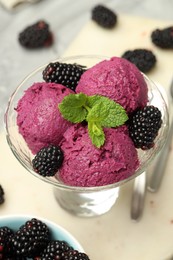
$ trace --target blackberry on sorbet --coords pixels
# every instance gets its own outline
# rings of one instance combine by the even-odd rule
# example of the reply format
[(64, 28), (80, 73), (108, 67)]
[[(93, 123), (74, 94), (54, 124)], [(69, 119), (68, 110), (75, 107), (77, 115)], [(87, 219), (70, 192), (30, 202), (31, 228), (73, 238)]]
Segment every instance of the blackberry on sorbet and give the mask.
[(58, 146), (52, 145), (47, 146), (49, 147), (45, 147), (40, 150), (36, 155), (32, 161), (32, 164), (35, 171), (39, 174), (44, 177), (49, 176), (54, 176), (58, 169), (61, 167), (63, 160), (64, 157), (62, 149)]
[(51, 62), (51, 63), (47, 65), (43, 72), (43, 79), (47, 82), (52, 82), (56, 83), (61, 84), (74, 91), (75, 91), (76, 87), (81, 76), (84, 72), (86, 70), (84, 66), (77, 64), (71, 64), (59, 62)]
[(151, 149), (154, 145), (154, 141), (157, 135), (162, 123), (161, 114), (160, 110), (158, 108), (151, 105), (152, 106), (147, 106), (137, 111), (131, 116), (130, 116), (128, 125), (130, 137), (131, 137), (133, 141), (136, 148), (140, 148), (144, 150)]
[(126, 50), (122, 56), (122, 58), (128, 59), (127, 60), (136, 65), (139, 70), (145, 73), (148, 72), (155, 66), (156, 62), (156, 57), (152, 51), (151, 50), (143, 49), (136, 49), (132, 50)]
[(96, 22), (96, 23), (102, 27), (109, 29), (113, 28), (116, 25), (117, 21), (117, 14), (110, 9), (103, 5), (96, 5), (92, 10), (92, 20)]

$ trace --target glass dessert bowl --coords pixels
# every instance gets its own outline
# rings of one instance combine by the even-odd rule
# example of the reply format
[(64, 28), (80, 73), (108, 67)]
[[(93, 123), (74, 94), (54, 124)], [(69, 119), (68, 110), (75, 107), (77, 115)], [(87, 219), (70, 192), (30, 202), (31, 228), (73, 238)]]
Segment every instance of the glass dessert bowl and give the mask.
[[(144, 79), (147, 85), (148, 91), (148, 105), (152, 105), (158, 107), (162, 116), (162, 124), (154, 141), (155, 145), (151, 148), (147, 150), (137, 149), (137, 152), (139, 160), (139, 165), (132, 175), (126, 178), (111, 184), (99, 186), (94, 186), (88, 187), (68, 185), (53, 176), (51, 177), (43, 177), (34, 171), (32, 163), (34, 156), (21, 134), (19, 132), (17, 121), (17, 114), (16, 109), (18, 102), (23, 96), (25, 91), (35, 82), (44, 82), (42, 73), (47, 65), (45, 65), (32, 72), (29, 76), (25, 78), (10, 97), (5, 115), (6, 135), (7, 141), (13, 153), (19, 162), (32, 174), (41, 180), (53, 185), (54, 194), (60, 206), (69, 212), (75, 215), (84, 217), (101, 215), (109, 211), (116, 201), (119, 195), (120, 186), (136, 177), (144, 171), (162, 148), (165, 142), (167, 135), (169, 123), (169, 119), (167, 105), (159, 88), (149, 79), (144, 75)], [(93, 56), (80, 56), (58, 59), (59, 62), (68, 63), (75, 63), (80, 64), (89, 68), (101, 61), (108, 59), (105, 57), (101, 57), (91, 55)]]

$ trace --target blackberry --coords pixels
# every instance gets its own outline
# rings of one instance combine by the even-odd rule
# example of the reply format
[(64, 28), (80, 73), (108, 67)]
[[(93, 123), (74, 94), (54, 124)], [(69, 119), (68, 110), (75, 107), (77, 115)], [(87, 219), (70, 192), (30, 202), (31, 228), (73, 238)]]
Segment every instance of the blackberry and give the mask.
[(156, 63), (156, 57), (153, 53), (152, 51), (145, 49), (136, 49), (132, 50), (129, 50), (123, 53), (122, 58), (124, 58), (132, 63), (136, 65), (139, 70), (145, 73), (149, 71), (153, 68)]
[(5, 259), (10, 256), (11, 256), (11, 252), (9, 244), (9, 239), (11, 235), (13, 235), (14, 232), (8, 227), (6, 226), (2, 226), (4, 227), (0, 227), (0, 259)]
[(33, 167), (36, 172), (45, 177), (48, 176), (54, 176), (57, 171), (61, 166), (64, 158), (63, 153), (60, 147), (58, 146), (50, 145), (50, 146), (42, 148), (36, 155), (32, 161)]
[(15, 252), (15, 258), (13, 259), (17, 259), (17, 257), (26, 257), (30, 258), (38, 256), (41, 252), (47, 245), (50, 239), (50, 233), (48, 228), (46, 224), (39, 220), (35, 218), (30, 219), (32, 220), (28, 220), (25, 224), (20, 227), (18, 231), (15, 232), (11, 239), (10, 244), (12, 248), (13, 252)]
[[(3, 260), (28, 260), (28, 258), (25, 257), (21, 257), (19, 256), (19, 257), (16, 257), (16, 256), (5, 256), (5, 258), (2, 258)], [(1, 259), (1, 258), (0, 258)]]
[(170, 27), (169, 27), (162, 29), (158, 29), (154, 30), (151, 34), (151, 39), (154, 44), (159, 47), (164, 49), (173, 48), (173, 26)]
[(60, 259), (63, 260), (90, 260), (88, 256), (84, 253), (80, 252), (76, 250), (73, 250), (66, 252), (62, 258)]
[(154, 145), (154, 140), (156, 137), (160, 128), (162, 123), (161, 114), (160, 110), (156, 107), (152, 106), (147, 106), (142, 109), (137, 111), (130, 117), (128, 127), (130, 136), (132, 139), (136, 148), (140, 148), (144, 150), (151, 149)]
[(18, 39), (20, 44), (25, 47), (31, 49), (51, 46), (53, 42), (53, 36), (52, 32), (49, 31), (49, 26), (45, 21), (41, 20), (27, 27), (21, 32), (20, 31)]
[[(7, 256), (5, 256), (5, 258), (2, 258), (3, 260), (28, 260), (28, 258), (25, 257), (20, 257), (20, 256), (17, 257), (16, 255), (11, 255), (11, 256), (9, 256), (7, 255)], [(0, 259), (1, 259), (1, 258)]]
[(4, 190), (2, 186), (0, 184), (0, 204), (3, 204), (4, 202)]
[(63, 241), (55, 240), (51, 240), (53, 241), (50, 241), (46, 248), (44, 250), (42, 254), (41, 253), (41, 257), (40, 260), (55, 259), (61, 259), (61, 257), (65, 254), (63, 253), (69, 251), (73, 249), (71, 246), (69, 246), (67, 242)]
[(47, 82), (53, 82), (61, 84), (74, 91), (75, 91), (76, 87), (81, 76), (85, 70), (85, 66), (80, 65), (76, 64), (71, 64), (58, 62), (54, 62), (47, 65), (43, 72), (43, 79)]
[(117, 21), (117, 14), (110, 9), (102, 5), (96, 5), (92, 10), (92, 20), (96, 22), (96, 23), (102, 27), (109, 29), (113, 28), (116, 25)]

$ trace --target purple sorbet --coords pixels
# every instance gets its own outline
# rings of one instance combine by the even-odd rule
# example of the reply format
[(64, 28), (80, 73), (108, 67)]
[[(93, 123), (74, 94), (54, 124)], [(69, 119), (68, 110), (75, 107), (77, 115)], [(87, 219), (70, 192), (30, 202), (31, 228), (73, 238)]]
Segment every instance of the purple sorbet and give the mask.
[(63, 118), (58, 108), (58, 105), (66, 95), (74, 92), (64, 86), (60, 84), (53, 83), (39, 82), (34, 84), (26, 90), (24, 95), (19, 101), (16, 109), (17, 113), (17, 124), (19, 128), (19, 133), (22, 135), (33, 154), (35, 154), (42, 148), (51, 144), (58, 145), (64, 133), (68, 127), (72, 125), (72, 124)]
[(142, 74), (136, 66), (130, 62), (122, 58), (117, 57), (113, 57), (109, 60), (105, 60), (100, 62), (89, 69), (83, 73), (76, 89), (76, 93), (83, 93), (91, 96), (96, 94), (108, 97), (123, 106), (128, 113), (132, 112), (138, 108), (142, 108), (147, 104), (148, 98), (148, 90), (147, 85)]
[(129, 136), (126, 126), (122, 126), (117, 128), (108, 128), (104, 129), (106, 139), (105, 143), (101, 148), (97, 148), (91, 143), (91, 139), (89, 137), (87, 127), (79, 124), (78, 125), (74, 125), (67, 129), (62, 140), (60, 144), (62, 149), (64, 152), (64, 158), (63, 165), (57, 173), (55, 177), (60, 180), (64, 183), (68, 185), (75, 186), (87, 187), (94, 186), (100, 186), (114, 183), (127, 178), (132, 175), (139, 166), (139, 162), (137, 152), (132, 141)]

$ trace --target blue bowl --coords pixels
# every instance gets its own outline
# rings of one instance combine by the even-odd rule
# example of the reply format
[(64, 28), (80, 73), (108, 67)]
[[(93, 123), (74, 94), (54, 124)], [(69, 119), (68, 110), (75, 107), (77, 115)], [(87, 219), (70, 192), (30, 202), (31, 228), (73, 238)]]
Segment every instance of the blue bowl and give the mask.
[(17, 231), (21, 225), (22, 225), (27, 221), (33, 218), (39, 219), (47, 225), (51, 233), (51, 235), (52, 239), (57, 240), (65, 241), (72, 247), (80, 252), (84, 252), (84, 250), (80, 244), (67, 230), (55, 223), (49, 220), (45, 219), (41, 217), (30, 215), (5, 215), (0, 217), (0, 227), (4, 226), (8, 226), (10, 228), (15, 231)]

